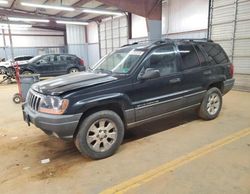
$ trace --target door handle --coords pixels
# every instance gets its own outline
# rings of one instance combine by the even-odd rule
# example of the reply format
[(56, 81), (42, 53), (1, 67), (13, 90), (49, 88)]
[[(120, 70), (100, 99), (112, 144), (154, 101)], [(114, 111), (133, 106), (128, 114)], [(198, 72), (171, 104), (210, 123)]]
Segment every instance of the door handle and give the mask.
[(172, 84), (181, 82), (181, 78), (175, 78), (168, 81), (171, 83)]
[(207, 70), (203, 72), (204, 75), (208, 75), (212, 74), (212, 71), (211, 70)]

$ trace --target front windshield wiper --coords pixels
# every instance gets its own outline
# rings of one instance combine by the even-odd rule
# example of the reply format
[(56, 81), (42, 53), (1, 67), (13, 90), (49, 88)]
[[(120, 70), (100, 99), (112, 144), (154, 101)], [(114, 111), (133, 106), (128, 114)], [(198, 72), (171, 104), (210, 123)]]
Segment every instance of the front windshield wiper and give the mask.
[(114, 73), (110, 70), (105, 69), (101, 68), (93, 70), (96, 72), (106, 73), (110, 74)]

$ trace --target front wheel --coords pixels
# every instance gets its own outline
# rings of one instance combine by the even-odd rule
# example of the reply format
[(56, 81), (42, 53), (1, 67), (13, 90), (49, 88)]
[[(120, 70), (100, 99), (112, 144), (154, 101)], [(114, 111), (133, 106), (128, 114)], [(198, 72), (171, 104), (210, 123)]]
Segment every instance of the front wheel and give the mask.
[(100, 111), (92, 114), (82, 121), (80, 125), (78, 133), (75, 138), (75, 144), (79, 151), (84, 155), (92, 159), (102, 159), (110, 156), (114, 154), (119, 147), (122, 142), (124, 135), (124, 125), (121, 119), (115, 112), (107, 110), (103, 110), (105, 111)]
[(215, 88), (210, 88), (206, 93), (204, 97), (201, 105), (199, 111), (199, 115), (202, 119), (207, 120), (211, 120), (215, 118), (219, 115), (222, 105), (222, 95), (219, 89), (214, 87)]

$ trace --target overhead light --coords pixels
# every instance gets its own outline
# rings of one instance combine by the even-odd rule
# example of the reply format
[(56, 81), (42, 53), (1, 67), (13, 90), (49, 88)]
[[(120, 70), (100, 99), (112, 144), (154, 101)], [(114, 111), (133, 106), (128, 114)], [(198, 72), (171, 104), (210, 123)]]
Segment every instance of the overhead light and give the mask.
[(72, 21), (65, 21), (57, 20), (56, 23), (61, 24), (66, 24), (79, 25), (88, 25), (88, 22), (80, 22), (74, 21), (76, 22)]
[(120, 12), (118, 12), (105, 10), (95, 9), (89, 9), (85, 8), (81, 11), (87, 13), (94, 13), (108, 15), (116, 15), (120, 16), (124, 14)]
[(14, 24), (0, 23), (0, 28), (2, 28), (7, 29), (10, 25), (10, 28), (28, 28), (32, 27), (32, 25), (26, 24)]
[(0, 4), (8, 4), (8, 1), (2, 0), (0, 0)]
[(25, 18), (19, 18), (13, 17), (9, 17), (7, 18), (11, 21), (17, 21), (32, 22), (42, 22), (47, 23), (50, 21), (47, 19), (39, 19)]
[(59, 10), (68, 11), (73, 11), (76, 10), (72, 7), (59, 6), (49, 5), (38, 4), (23, 2), (21, 2), (21, 5), (25, 6), (38, 8), (51, 9)]

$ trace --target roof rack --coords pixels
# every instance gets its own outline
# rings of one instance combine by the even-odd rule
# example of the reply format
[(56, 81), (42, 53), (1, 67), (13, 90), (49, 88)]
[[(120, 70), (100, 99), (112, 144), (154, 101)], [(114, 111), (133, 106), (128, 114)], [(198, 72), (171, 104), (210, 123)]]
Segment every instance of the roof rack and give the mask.
[(158, 45), (163, 44), (169, 42), (181, 41), (183, 42), (187, 41), (185, 42), (213, 42), (212, 40), (204, 38), (198, 39), (174, 39), (167, 38), (163, 39), (155, 41), (146, 40), (134, 42), (129, 44), (126, 44), (120, 47), (123, 47), (135, 45), (140, 43), (151, 42), (151, 45)]

